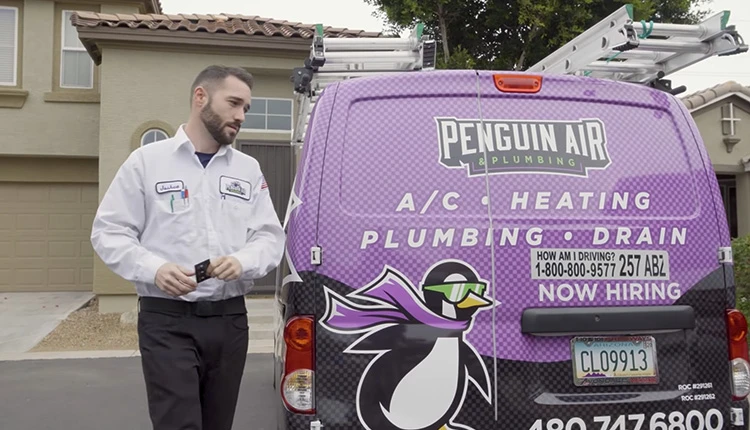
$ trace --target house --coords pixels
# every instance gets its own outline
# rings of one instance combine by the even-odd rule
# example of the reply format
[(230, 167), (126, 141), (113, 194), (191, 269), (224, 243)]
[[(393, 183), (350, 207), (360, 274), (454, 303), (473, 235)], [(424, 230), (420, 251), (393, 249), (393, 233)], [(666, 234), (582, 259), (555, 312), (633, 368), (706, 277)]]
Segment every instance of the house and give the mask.
[[(172, 135), (189, 114), (189, 87), (196, 74), (205, 66), (216, 63), (243, 66), (257, 78), (251, 107), (235, 147), (257, 158), (266, 172), (279, 217), (283, 219), (291, 186), (295, 158), (290, 146), (293, 112), (291, 70), (302, 65), (308, 55), (314, 29), (312, 25), (239, 15), (164, 15), (158, 0), (125, 0), (65, 2), (54, 0), (0, 0), (0, 175), (0, 291), (92, 291), (99, 296), (101, 312), (119, 312), (131, 309), (135, 301), (133, 287), (107, 269), (92, 252), (89, 235), (97, 204), (120, 165), (132, 150)], [(696, 119), (721, 183), (733, 236), (750, 233), (750, 89), (731, 82), (682, 98)], [(378, 37), (382, 34), (326, 27), (326, 37)], [(273, 273), (261, 282), (260, 292), (269, 292), (274, 277)]]
[(743, 86), (733, 80), (686, 96), (681, 99), (688, 109), (696, 122), (719, 181), (721, 192), (724, 203), (731, 236), (738, 237), (750, 234), (750, 87)]
[[(92, 291), (99, 296), (101, 312), (118, 312), (132, 308), (135, 302), (133, 286), (110, 271), (93, 253), (89, 237), (96, 206), (123, 160), (136, 148), (173, 135), (189, 114), (190, 87), (198, 71), (211, 64), (243, 66), (253, 74), (256, 82), (252, 104), (235, 147), (257, 158), (265, 172), (277, 211), (282, 220), (291, 188), (294, 157), (290, 146), (293, 112), (291, 73), (308, 56), (315, 26), (249, 16), (229, 15), (164, 15), (158, 0), (125, 0), (65, 2), (49, 0), (0, 0), (0, 130), (0, 256), (0, 291)], [(377, 37), (382, 34), (336, 28), (323, 28), (326, 37)], [(260, 283), (260, 292), (272, 292), (273, 272)]]

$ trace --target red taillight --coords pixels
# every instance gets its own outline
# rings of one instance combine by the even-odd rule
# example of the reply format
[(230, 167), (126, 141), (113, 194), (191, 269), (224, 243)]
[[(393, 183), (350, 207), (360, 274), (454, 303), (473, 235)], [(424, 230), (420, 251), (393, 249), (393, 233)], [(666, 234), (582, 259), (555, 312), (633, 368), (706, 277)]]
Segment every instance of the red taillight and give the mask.
[(314, 316), (294, 316), (287, 321), (284, 332), (284, 338), (286, 349), (284, 364), (284, 374), (281, 385), (282, 398), (287, 409), (293, 412), (303, 414), (314, 414), (314, 378), (315, 364), (314, 360), (315, 348)]
[(748, 329), (747, 321), (744, 315), (738, 309), (727, 309), (726, 314), (727, 333), (730, 365), (731, 370), (732, 392), (734, 400), (744, 400), (750, 393), (750, 360), (748, 357), (748, 343), (747, 339)]
[(493, 77), (496, 88), (502, 92), (521, 93), (536, 93), (541, 89), (542, 83), (542, 76), (534, 75), (506, 74), (494, 74)]
[(746, 318), (742, 312), (736, 309), (728, 309), (726, 315), (730, 352), (730, 359), (738, 358), (742, 358), (749, 362), (748, 351), (747, 334), (748, 330)]

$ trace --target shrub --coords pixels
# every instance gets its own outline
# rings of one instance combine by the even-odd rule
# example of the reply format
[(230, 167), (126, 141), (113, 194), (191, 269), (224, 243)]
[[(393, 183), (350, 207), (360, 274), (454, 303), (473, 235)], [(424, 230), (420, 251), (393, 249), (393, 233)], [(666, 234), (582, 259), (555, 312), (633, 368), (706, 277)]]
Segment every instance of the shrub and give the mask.
[(734, 265), (734, 276), (737, 289), (738, 297), (741, 296), (747, 297), (750, 292), (750, 235), (747, 236), (736, 238), (732, 240), (732, 249)]
[[(734, 274), (736, 289), (736, 308), (744, 314), (746, 319), (750, 320), (750, 235), (732, 239), (732, 248), (734, 267)], [(750, 344), (750, 337), (748, 340)]]

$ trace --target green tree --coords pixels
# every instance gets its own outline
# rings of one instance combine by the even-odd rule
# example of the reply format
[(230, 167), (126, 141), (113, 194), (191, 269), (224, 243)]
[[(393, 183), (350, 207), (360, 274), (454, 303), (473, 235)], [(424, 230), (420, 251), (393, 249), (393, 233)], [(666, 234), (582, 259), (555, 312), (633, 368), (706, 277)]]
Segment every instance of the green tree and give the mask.
[[(412, 27), (418, 22), (425, 23), (425, 33), (434, 38), (440, 47), (438, 62), (438, 68), (468, 68), (472, 67), (508, 70), (522, 70), (542, 59), (629, 1), (623, 0), (384, 0), (363, 0), (368, 4), (376, 7), (380, 16), (395, 33)], [(704, 18), (709, 12), (704, 8), (712, 0), (633, 0), (634, 21), (651, 20), (666, 23), (694, 23)]]
[(370, 5), (377, 6), (386, 22), (391, 25), (392, 29), (399, 32), (406, 28), (414, 26), (418, 22), (426, 23), (426, 27), (429, 27), (429, 34), (441, 43), (443, 56), (442, 64), (446, 66), (450, 56), (448, 27), (467, 20), (466, 12), (460, 7), (467, 2), (460, 0), (363, 0)]

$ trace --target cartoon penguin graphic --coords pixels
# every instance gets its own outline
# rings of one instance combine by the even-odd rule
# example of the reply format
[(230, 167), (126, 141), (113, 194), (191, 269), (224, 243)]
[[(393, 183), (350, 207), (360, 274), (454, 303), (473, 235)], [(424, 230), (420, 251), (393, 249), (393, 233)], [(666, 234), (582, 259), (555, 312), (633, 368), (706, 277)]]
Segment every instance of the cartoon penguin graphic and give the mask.
[[(466, 342), (464, 336), (472, 327), (474, 315), (479, 311), (495, 305), (495, 301), (485, 297), (487, 285), (468, 264), (458, 261), (443, 261), (432, 267), (423, 280), (421, 296), (403, 275), (388, 266), (374, 283), (344, 297), (326, 289), (327, 311), (321, 323), (328, 330), (339, 333), (365, 333), (346, 349), (347, 353), (376, 354), (365, 370), (360, 380), (357, 392), (357, 408), (361, 423), (370, 430), (447, 430), (456, 428), (467, 429), (472, 428), (454, 422), (464, 400), (471, 381), (488, 403), (491, 403), (489, 374), (481, 358), (473, 346)], [(366, 300), (376, 305), (360, 305), (348, 299)]]

